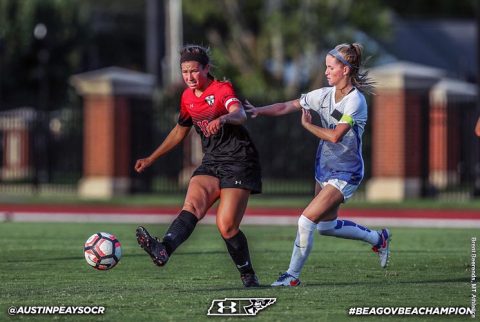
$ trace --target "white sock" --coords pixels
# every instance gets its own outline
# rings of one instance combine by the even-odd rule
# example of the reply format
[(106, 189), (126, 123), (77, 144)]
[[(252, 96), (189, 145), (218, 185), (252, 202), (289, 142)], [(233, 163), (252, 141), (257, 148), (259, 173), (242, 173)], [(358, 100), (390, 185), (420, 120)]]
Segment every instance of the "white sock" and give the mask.
[(377, 231), (373, 231), (367, 228), (348, 220), (334, 220), (332, 221), (328, 221), (320, 222), (317, 226), (318, 231), (322, 235), (333, 236), (341, 238), (358, 240), (362, 240), (374, 246), (378, 244), (380, 237)]
[(309, 255), (313, 245), (314, 232), (317, 225), (306, 217), (301, 215), (298, 221), (298, 227), (296, 239), (294, 245), (290, 263), (287, 273), (297, 278), (298, 278), (305, 263)]

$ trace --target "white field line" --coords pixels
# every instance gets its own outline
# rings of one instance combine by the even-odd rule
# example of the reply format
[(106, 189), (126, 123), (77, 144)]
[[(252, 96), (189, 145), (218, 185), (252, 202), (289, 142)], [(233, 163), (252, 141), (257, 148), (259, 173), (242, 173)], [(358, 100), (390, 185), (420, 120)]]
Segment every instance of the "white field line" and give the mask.
[[(122, 213), (91, 213), (87, 214), (69, 213), (25, 212), (0, 212), (0, 222), (96, 222), (133, 223), (137, 224), (150, 223), (170, 223), (178, 215), (167, 213), (163, 214), (159, 213), (154, 215), (137, 213), (128, 214)], [(361, 217), (345, 216), (340, 219), (348, 219), (356, 222), (361, 225), (370, 226), (395, 227), (425, 227), (448, 228), (480, 228), (480, 220), (468, 219), (442, 219), (420, 218), (365, 217)], [(251, 215), (245, 215), (242, 221), (242, 225), (297, 225), (298, 217), (294, 216), (273, 216)], [(206, 224), (215, 224), (215, 215), (208, 215), (200, 222)]]

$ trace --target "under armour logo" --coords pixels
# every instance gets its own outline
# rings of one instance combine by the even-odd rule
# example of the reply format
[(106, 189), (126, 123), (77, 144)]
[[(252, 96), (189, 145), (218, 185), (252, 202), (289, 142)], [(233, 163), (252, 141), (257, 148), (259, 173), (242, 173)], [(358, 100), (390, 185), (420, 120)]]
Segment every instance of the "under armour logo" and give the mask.
[(219, 299), (213, 300), (211, 306), (208, 311), (207, 315), (212, 316), (255, 316), (258, 312), (275, 303), (277, 298), (226, 298), (222, 300)]
[(228, 306), (226, 306), (224, 302), (218, 302), (217, 305), (218, 305), (218, 309), (217, 312), (222, 314), (225, 313), (225, 309), (227, 309), (231, 312), (229, 313), (233, 313), (237, 312), (237, 309), (235, 308), (237, 305), (237, 303), (235, 302), (230, 302), (230, 305)]
[(242, 183), (242, 181), (241, 180), (237, 181), (236, 179), (235, 184), (237, 185), (241, 185)]

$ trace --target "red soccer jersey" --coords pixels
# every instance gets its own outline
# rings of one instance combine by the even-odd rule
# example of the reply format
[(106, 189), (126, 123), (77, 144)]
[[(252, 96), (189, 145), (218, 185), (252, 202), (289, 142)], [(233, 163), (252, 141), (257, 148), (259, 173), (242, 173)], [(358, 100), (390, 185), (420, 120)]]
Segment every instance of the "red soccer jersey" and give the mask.
[(194, 126), (201, 138), (203, 151), (205, 155), (203, 161), (241, 161), (254, 159), (258, 160), (258, 154), (250, 138), (246, 129), (240, 125), (225, 124), (218, 133), (212, 136), (206, 135), (205, 129), (208, 123), (225, 114), (228, 114), (228, 110), (232, 105), (239, 102), (231, 83), (214, 80), (205, 90), (200, 97), (197, 97), (192, 89), (186, 88), (182, 95), (178, 124), (182, 126)]

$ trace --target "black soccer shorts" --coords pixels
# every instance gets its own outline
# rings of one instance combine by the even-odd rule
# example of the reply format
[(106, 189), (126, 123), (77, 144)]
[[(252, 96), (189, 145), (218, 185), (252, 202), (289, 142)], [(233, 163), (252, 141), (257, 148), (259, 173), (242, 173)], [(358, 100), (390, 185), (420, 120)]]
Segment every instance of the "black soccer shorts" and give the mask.
[(256, 162), (211, 162), (207, 163), (203, 163), (193, 172), (192, 177), (198, 175), (207, 175), (215, 177), (220, 180), (220, 188), (238, 188), (250, 190), (252, 194), (256, 194), (261, 193), (262, 189), (261, 170), (260, 165)]

